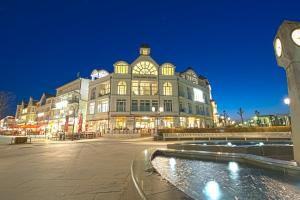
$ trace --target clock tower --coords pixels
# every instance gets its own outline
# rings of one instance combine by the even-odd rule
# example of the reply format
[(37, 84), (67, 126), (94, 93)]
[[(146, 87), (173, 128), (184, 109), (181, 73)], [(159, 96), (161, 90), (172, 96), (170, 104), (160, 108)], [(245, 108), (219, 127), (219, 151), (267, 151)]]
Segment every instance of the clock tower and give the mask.
[(294, 146), (294, 160), (300, 165), (300, 23), (291, 21), (284, 21), (279, 28), (275, 37), (274, 42), (274, 48), (277, 61), (278, 65), (284, 68), (286, 72), (287, 79), (288, 85), (288, 90), (290, 101), (290, 109), (292, 121), (292, 138)]

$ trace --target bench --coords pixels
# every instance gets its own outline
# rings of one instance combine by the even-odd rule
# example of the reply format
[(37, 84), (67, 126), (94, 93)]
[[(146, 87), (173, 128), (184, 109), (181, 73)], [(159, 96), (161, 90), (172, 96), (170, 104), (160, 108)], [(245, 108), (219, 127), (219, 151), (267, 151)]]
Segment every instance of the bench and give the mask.
[(10, 145), (11, 144), (21, 144), (28, 143), (28, 139), (29, 140), (31, 144), (31, 137), (23, 136), (13, 136), (11, 139)]

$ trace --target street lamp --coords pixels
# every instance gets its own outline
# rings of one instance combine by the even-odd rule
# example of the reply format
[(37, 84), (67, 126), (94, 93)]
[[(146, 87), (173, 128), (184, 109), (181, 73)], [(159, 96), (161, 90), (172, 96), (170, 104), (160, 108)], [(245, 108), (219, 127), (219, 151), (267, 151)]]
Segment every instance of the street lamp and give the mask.
[[(156, 125), (155, 130), (156, 128), (155, 132), (155, 136), (159, 135), (158, 134), (158, 121), (159, 119), (158, 118), (160, 114), (160, 113), (164, 111), (163, 107), (159, 107), (158, 111), (157, 109), (156, 118)], [(152, 108), (152, 112), (156, 112), (156, 107), (153, 106)]]
[(285, 104), (289, 106), (290, 104), (290, 99), (291, 98), (288, 97), (284, 98), (284, 104)]

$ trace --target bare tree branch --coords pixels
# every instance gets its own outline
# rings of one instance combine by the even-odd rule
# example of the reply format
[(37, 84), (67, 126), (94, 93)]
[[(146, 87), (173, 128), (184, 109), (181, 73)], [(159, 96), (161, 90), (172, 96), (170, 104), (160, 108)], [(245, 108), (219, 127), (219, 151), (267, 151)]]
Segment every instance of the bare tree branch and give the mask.
[(10, 107), (12, 104), (15, 98), (15, 97), (11, 92), (1, 91), (0, 92), (0, 119), (1, 119), (9, 112), (10, 108)]

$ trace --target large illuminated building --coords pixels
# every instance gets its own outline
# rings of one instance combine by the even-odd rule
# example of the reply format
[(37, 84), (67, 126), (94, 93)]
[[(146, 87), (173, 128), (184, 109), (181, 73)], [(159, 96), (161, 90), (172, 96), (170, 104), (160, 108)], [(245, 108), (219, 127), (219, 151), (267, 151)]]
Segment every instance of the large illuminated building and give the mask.
[(142, 45), (140, 49), (140, 54), (138, 58), (130, 64), (125, 61), (119, 61), (114, 64), (114, 72), (110, 73), (105, 70), (94, 70), (91, 75), (92, 79), (89, 85), (89, 94), (87, 112), (87, 130), (104, 133), (115, 133), (122, 132), (133, 133), (143, 131), (153, 131), (157, 128), (186, 127), (190, 128), (195, 127), (201, 128), (213, 126), (213, 113), (211, 101), (211, 89), (207, 78), (196, 74), (194, 70), (190, 68), (182, 72), (175, 72), (175, 66), (171, 63), (167, 63), (159, 64), (150, 57), (150, 47), (146, 45)]

